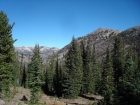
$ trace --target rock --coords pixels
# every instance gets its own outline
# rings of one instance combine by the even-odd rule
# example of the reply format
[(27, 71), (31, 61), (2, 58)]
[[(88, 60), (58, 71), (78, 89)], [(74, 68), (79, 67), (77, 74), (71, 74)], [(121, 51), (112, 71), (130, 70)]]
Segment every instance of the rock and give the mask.
[(6, 103), (4, 101), (0, 99), (0, 105), (4, 105)]
[(24, 95), (21, 100), (22, 101), (28, 101), (28, 98)]

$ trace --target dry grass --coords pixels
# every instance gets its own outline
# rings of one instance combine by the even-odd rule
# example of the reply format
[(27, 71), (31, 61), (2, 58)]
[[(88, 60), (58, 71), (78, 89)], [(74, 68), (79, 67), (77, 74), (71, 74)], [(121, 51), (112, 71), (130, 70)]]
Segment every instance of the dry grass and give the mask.
[(65, 103), (61, 102), (49, 102), (46, 104), (51, 105), (65, 105)]
[[(63, 99), (58, 99), (57, 97), (53, 97), (46, 95), (42, 93), (40, 93), (41, 96), (39, 102), (40, 103), (44, 104), (45, 103), (48, 105), (66, 105), (66, 103), (70, 105), (70, 104), (74, 105), (75, 104), (79, 104), (83, 105), (81, 104), (85, 105), (92, 104), (95, 102), (92, 100), (91, 100), (81, 97), (76, 98), (78, 99), (65, 99), (61, 98)], [(11, 100), (3, 100), (5, 101), (5, 105), (28, 105), (25, 102), (21, 101), (22, 97), (25, 95), (28, 99), (29, 101), (30, 99), (31, 94), (30, 96), (30, 91), (31, 90), (20, 87), (18, 87), (14, 90), (15, 89), (11, 88), (11, 93), (15, 95), (14, 96)]]
[(28, 105), (26, 104), (22, 101), (21, 100), (24, 95), (29, 99), (30, 99), (30, 90), (29, 89), (25, 89), (21, 87), (16, 87), (15, 90), (12, 86), (10, 89), (11, 90), (11, 94), (12, 96), (10, 100), (6, 100), (5, 98), (4, 102), (5, 100), (5, 105)]

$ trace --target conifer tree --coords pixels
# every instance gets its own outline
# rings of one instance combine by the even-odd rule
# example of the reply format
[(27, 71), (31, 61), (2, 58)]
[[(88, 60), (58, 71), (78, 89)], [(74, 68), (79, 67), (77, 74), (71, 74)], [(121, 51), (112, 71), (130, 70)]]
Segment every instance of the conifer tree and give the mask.
[(139, 72), (138, 72), (136, 67), (137, 67), (134, 61), (133, 54), (134, 56), (132, 49), (127, 51), (129, 52), (128, 53), (126, 57), (126, 62), (124, 68), (123, 74), (121, 80), (121, 87), (120, 96), (121, 94), (120, 102), (121, 104), (119, 105), (138, 105), (138, 104), (140, 101), (140, 99), (138, 98), (140, 95), (139, 87), (140, 83), (138, 79), (139, 78), (140, 78)]
[(54, 54), (53, 54), (50, 59), (49, 64), (46, 71), (46, 84), (45, 82), (46, 85), (45, 86), (47, 90), (47, 92), (51, 93), (49, 94), (54, 94), (55, 93), (54, 86), (54, 80), (56, 65), (56, 59)]
[(132, 57), (135, 64), (135, 68), (139, 68), (138, 67), (139, 59), (138, 61), (139, 57), (138, 56), (138, 52), (134, 51)]
[(91, 48), (89, 43), (88, 42), (87, 47), (85, 53), (85, 58), (83, 62), (83, 93), (93, 93), (94, 88), (93, 75), (92, 67), (91, 56)]
[(83, 39), (80, 43), (80, 46), (81, 54), (83, 62), (84, 62), (85, 56), (86, 55), (85, 52), (86, 48), (85, 50), (85, 45)]
[(115, 88), (114, 86), (115, 90), (115, 100), (116, 102), (114, 103), (120, 104), (120, 98), (121, 98), (119, 94), (121, 93), (119, 91), (121, 90), (120, 83), (124, 67), (125, 63), (125, 58), (124, 49), (123, 42), (121, 36), (117, 35), (119, 36), (116, 36), (114, 45), (113, 54), (113, 64), (114, 72), (114, 76)]
[(62, 96), (62, 78), (63, 78), (62, 74), (62, 70), (61, 63), (59, 63), (59, 60), (57, 56), (56, 66), (54, 79), (54, 83), (55, 93), (57, 96)]
[(39, 96), (39, 92), (41, 89), (41, 87), (44, 83), (45, 82), (41, 80), (42, 78), (42, 70), (41, 66), (42, 64), (42, 60), (40, 56), (39, 45), (36, 45), (34, 49), (34, 54), (29, 65), (28, 75), (29, 79), (28, 77), (29, 85), (29, 86), (31, 90), (31, 101), (30, 99), (31, 104), (37, 104), (38, 102)]
[(121, 105), (132, 105), (128, 103), (130, 99), (131, 101), (132, 99), (131, 95), (133, 95), (131, 93), (134, 89), (132, 85), (134, 84), (131, 82), (134, 82), (134, 63), (132, 59), (132, 56), (127, 56), (126, 61), (126, 63), (124, 67), (123, 75), (121, 81), (122, 79), (121, 84), (121, 93), (120, 91), (121, 96), (120, 101)]
[(5, 97), (9, 97), (10, 95), (10, 91), (9, 87), (11, 83), (13, 77), (12, 73), (13, 75), (14, 69), (14, 49), (13, 44), (15, 41), (14, 39), (13, 41), (12, 34), (12, 29), (14, 25), (15, 24), (10, 25), (9, 22), (9, 20), (6, 14), (2, 11), (0, 11), (0, 88), (2, 89), (2, 93), (4, 96)]
[(114, 105), (114, 92), (113, 94), (114, 90), (114, 80), (113, 75), (114, 77), (113, 72), (113, 67), (111, 57), (111, 55), (108, 47), (107, 49), (107, 53), (106, 58), (103, 65), (102, 79), (101, 84), (102, 84), (101, 89), (101, 94), (104, 98), (103, 105)]
[(85, 63), (86, 51), (84, 41), (82, 40), (80, 44), (80, 48), (82, 60), (82, 68), (83, 72), (82, 83), (80, 94), (82, 94), (86, 93), (87, 88), (86, 90), (84, 84), (85, 82), (84, 78), (85, 80), (86, 77), (85, 76), (84, 69), (86, 62)]
[(29, 55), (28, 58), (27, 68), (26, 75), (26, 88), (29, 88), (29, 73), (28, 75), (29, 71), (29, 66), (31, 59), (31, 55)]
[(20, 79), (19, 75), (20, 77), (20, 71), (18, 57), (18, 52), (15, 52), (14, 55), (14, 68), (12, 74), (13, 75), (12, 80), (12, 85), (14, 86), (13, 91), (11, 95), (12, 98), (16, 93), (17, 92), (16, 87), (19, 86), (19, 77)]
[(97, 60), (96, 52), (95, 45), (93, 45), (92, 57), (91, 57), (92, 59), (91, 63), (92, 61), (92, 66), (93, 78), (93, 82), (94, 88), (93, 89), (95, 94), (100, 93), (101, 81), (101, 69), (99, 64)]
[(22, 86), (23, 73), (23, 54), (21, 54), (21, 58), (20, 65), (20, 78), (19, 83), (20, 81), (20, 86)]
[(27, 78), (26, 74), (26, 70), (25, 63), (23, 67), (22, 80), (22, 85), (25, 89), (26, 87), (26, 78)]
[(81, 87), (82, 79), (83, 74), (81, 69), (82, 67), (82, 63), (81, 54), (79, 48), (79, 46), (74, 37), (73, 38), (68, 51), (65, 57), (65, 71), (63, 81), (63, 93), (62, 93), (65, 98), (77, 98), (78, 94), (79, 95)]
[(14, 86), (15, 87), (19, 85), (20, 71), (19, 63), (18, 58), (18, 52), (15, 52), (14, 57), (14, 66), (13, 77), (13, 81), (12, 79)]

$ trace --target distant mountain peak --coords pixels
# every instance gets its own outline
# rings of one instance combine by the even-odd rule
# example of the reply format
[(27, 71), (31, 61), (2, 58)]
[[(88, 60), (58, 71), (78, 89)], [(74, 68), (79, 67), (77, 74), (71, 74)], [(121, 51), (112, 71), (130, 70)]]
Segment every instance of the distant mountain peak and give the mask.
[[(132, 27), (124, 31), (116, 30), (108, 28), (99, 28), (96, 30), (84, 36), (77, 38), (77, 42), (80, 43), (82, 41), (83, 41), (85, 46), (87, 46), (89, 40), (91, 42), (88, 44), (93, 45), (93, 44), (95, 45), (95, 49), (98, 56), (99, 56), (105, 53), (105, 52), (107, 48), (108, 47), (112, 48), (113, 46), (114, 40), (114, 36), (121, 35), (121, 37), (124, 39), (125, 43), (128, 35), (128, 37), (131, 36), (131, 40), (130, 42), (134, 41), (132, 42), (135, 43), (133, 42), (138, 43), (139, 43), (140, 37), (140, 26), (134, 26), (136, 27)], [(65, 47), (58, 51), (58, 54), (61, 59), (65, 53), (66, 54), (68, 50), (70, 44), (66, 45)]]
[[(80, 37), (76, 39), (79, 44), (82, 40), (85, 44), (86, 47), (87, 43), (89, 40), (90, 38), (90, 45), (93, 45), (94, 43), (96, 50), (97, 54), (99, 55), (103, 54), (106, 50), (107, 46), (112, 47), (114, 42), (114, 37), (112, 36), (115, 36), (119, 34), (120, 35), (125, 39), (130, 36), (131, 36), (131, 41), (132, 39), (134, 44), (134, 42), (139, 43), (140, 37), (140, 26), (137, 26), (129, 28), (124, 31), (116, 30), (108, 28), (99, 28), (96, 30), (84, 36)], [(59, 58), (62, 58), (67, 52), (70, 45), (69, 43), (68, 45), (67, 45), (61, 49), (60, 49), (56, 47), (50, 47), (44, 46), (40, 46), (40, 53), (42, 54), (40, 54), (43, 59), (43, 61), (46, 61), (54, 52), (59, 54)], [(28, 46), (30, 47), (21, 46), (23, 47), (15, 47), (15, 51), (20, 53), (19, 58), (21, 58), (21, 54), (23, 53), (25, 57), (24, 56), (24, 61), (27, 62), (28, 62), (28, 55), (33, 55), (33, 51), (34, 47)]]
[[(18, 52), (19, 54), (19, 55), (18, 57), (20, 62), (21, 58), (21, 54), (25, 55), (24, 56), (24, 62), (28, 62), (28, 57), (29, 55), (33, 55), (33, 53), (34, 47), (27, 47), (24, 46), (20, 47), (15, 47), (15, 52)], [(47, 58), (55, 52), (59, 51), (60, 49), (56, 47), (50, 47), (44, 46), (40, 46), (40, 54), (44, 62), (46, 59), (49, 59)]]
[(90, 33), (93, 34), (101, 32), (105, 32), (103, 31), (107, 32), (112, 32), (113, 31), (118, 32), (122, 32), (120, 30), (116, 30), (108, 28), (98, 28), (98, 29), (93, 31), (93, 32)]
[(115, 36), (122, 31), (118, 30), (116, 30), (108, 28), (98, 28), (98, 29), (94, 31), (87, 35), (88, 37), (88, 35), (91, 36), (95, 36), (93, 37), (97, 40), (103, 39), (106, 39), (110, 37)]

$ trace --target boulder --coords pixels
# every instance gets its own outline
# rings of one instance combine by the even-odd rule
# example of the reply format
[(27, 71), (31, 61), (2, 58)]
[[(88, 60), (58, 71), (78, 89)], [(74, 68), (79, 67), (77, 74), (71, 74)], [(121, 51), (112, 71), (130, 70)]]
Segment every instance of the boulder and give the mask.
[(28, 101), (28, 99), (24, 94), (21, 100), (22, 101)]
[(4, 101), (0, 99), (0, 105), (4, 105), (6, 103)]

